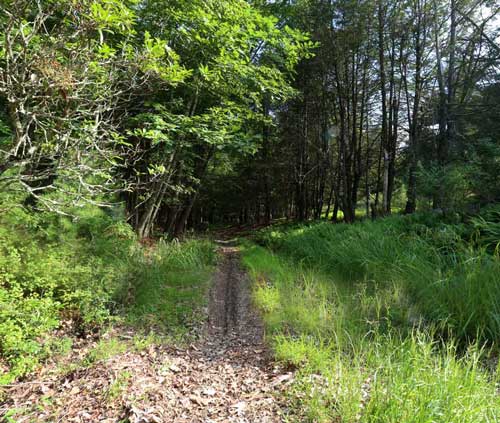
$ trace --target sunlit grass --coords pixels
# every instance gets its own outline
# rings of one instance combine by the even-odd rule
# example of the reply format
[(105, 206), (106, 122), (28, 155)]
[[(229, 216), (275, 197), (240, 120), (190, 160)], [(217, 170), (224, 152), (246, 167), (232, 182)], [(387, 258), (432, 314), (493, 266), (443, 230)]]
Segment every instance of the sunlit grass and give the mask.
[(462, 247), (454, 235), (441, 228), (419, 237), (403, 230), (408, 222), (393, 219), (351, 226), (319, 224), (299, 229), (269, 232), (260, 241), (275, 248), (275, 254), (262, 247), (246, 244), (244, 251), (244, 262), (255, 281), (255, 301), (264, 314), (268, 339), (272, 343), (277, 359), (297, 369), (296, 380), (287, 394), (293, 411), (291, 420), (322, 422), (340, 421), (353, 422), (426, 422), (455, 423), (496, 422), (500, 418), (499, 371), (485, 365), (494, 361), (495, 320), (497, 294), (498, 261), (482, 252)]
[(214, 246), (208, 241), (191, 240), (184, 243), (160, 243), (150, 255), (138, 261), (134, 270), (134, 276), (130, 287), (132, 301), (127, 310), (127, 320), (135, 325), (146, 329), (156, 327), (171, 336), (179, 340), (191, 334), (192, 329), (203, 319), (203, 309), (206, 305), (208, 288), (215, 256)]
[(397, 296), (398, 306), (385, 305), (385, 310), (394, 323), (402, 319), (413, 320), (421, 317), (437, 324), (446, 322), (446, 329), (465, 341), (479, 337), (484, 340), (497, 341), (500, 336), (500, 278), (500, 259), (481, 248), (474, 248), (461, 238), (460, 232), (465, 230), (459, 225), (447, 225), (436, 222), (421, 222), (404, 217), (393, 217), (374, 222), (367, 221), (353, 225), (316, 224), (305, 227), (279, 230), (275, 229), (262, 232), (258, 241), (298, 263), (335, 278), (337, 284), (342, 283), (346, 285), (361, 284), (363, 288), (371, 292), (389, 291), (383, 295)]

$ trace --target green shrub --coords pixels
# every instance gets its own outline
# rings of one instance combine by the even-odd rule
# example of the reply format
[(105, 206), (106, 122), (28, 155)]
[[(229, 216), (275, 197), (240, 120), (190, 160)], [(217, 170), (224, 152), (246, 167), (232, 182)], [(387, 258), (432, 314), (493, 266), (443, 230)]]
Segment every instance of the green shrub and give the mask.
[(11, 366), (10, 373), (0, 376), (0, 384), (9, 382), (15, 377), (33, 369), (40, 358), (46, 357), (50, 352), (50, 343), (47, 335), (59, 325), (58, 311), (61, 305), (51, 298), (34, 295), (25, 297), (21, 291), (15, 288), (11, 289), (0, 288), (0, 352)]
[[(125, 258), (128, 254), (129, 245), (113, 234), (108, 234), (105, 229), (111, 226), (111, 220), (97, 208), (83, 210), (77, 223), (66, 218), (45, 213), (33, 213), (14, 206), (0, 216), (0, 352), (10, 366), (9, 374), (2, 376), (2, 383), (33, 370), (39, 361), (51, 353), (50, 332), (59, 326), (63, 316), (72, 318), (78, 331), (88, 331), (103, 324), (109, 317), (115, 295), (123, 283), (124, 269), (120, 267), (123, 261), (113, 262), (116, 257)], [(81, 236), (82, 228), (89, 227), (89, 215), (92, 215), (95, 234), (92, 242)]]
[(30, 372), (55, 349), (50, 335), (64, 320), (71, 319), (77, 335), (97, 330), (114, 316), (121, 316), (130, 322), (148, 326), (159, 324), (176, 334), (187, 332), (199, 317), (210, 275), (210, 266), (216, 257), (213, 246), (209, 241), (191, 241), (183, 243), (160, 242), (155, 248), (144, 248), (138, 242), (130, 226), (96, 207), (87, 207), (75, 211), (75, 219), (43, 212), (30, 212), (18, 206), (19, 202), (3, 199), (13, 207), (6, 207), (0, 216), (0, 354), (10, 367), (9, 372), (0, 377), (1, 384)]
[(0, 377), (0, 383), (8, 382), (31, 371), (55, 349), (50, 335), (64, 320), (71, 319), (77, 335), (97, 330), (115, 315), (125, 317), (129, 322), (143, 326), (161, 325), (176, 335), (187, 333), (199, 318), (215, 255), (213, 245), (206, 241), (191, 241), (184, 243), (161, 242), (154, 248), (144, 248), (139, 244), (131, 227), (119, 219), (113, 218), (97, 207), (88, 207), (75, 211), (75, 219), (42, 212), (29, 212), (14, 204), (0, 215), (0, 354), (10, 367), (9, 372)]

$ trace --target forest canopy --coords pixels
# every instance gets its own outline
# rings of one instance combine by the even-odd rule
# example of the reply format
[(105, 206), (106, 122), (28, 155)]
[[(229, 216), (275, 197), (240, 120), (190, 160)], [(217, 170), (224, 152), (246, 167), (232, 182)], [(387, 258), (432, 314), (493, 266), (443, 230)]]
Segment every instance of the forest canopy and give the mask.
[(153, 227), (170, 211), (170, 227), (177, 233), (182, 232), (210, 162), (216, 155), (249, 154), (257, 149), (258, 141), (251, 129), (264, 119), (261, 111), (264, 98), (281, 103), (295, 94), (290, 78), (298, 61), (308, 56), (312, 46), (307, 35), (288, 26), (281, 26), (276, 18), (242, 1), (102, 1), (11, 1), (2, 7), (0, 100), (2, 104), (2, 124), (1, 175), (3, 187), (27, 193), (26, 203), (59, 211), (70, 203), (125, 201), (131, 223), (143, 237), (150, 235)]
[(70, 207), (90, 202), (104, 206), (124, 205), (127, 220), (142, 238), (158, 233), (179, 237), (188, 227), (199, 229), (218, 222), (251, 223), (286, 217), (301, 220), (316, 218), (355, 220), (357, 215), (376, 217), (400, 210), (407, 213), (431, 208), (444, 212), (475, 209), (499, 199), (499, 60), (499, 8), (494, 1), (447, 0), (369, 1), (314, 1), (50, 0), (9, 0), (2, 3), (0, 19), (0, 185), (31, 207), (71, 214)]
[(175, 421), (491, 423), (500, 419), (500, 4), (496, 0), (0, 0), (0, 421), (163, 422)]

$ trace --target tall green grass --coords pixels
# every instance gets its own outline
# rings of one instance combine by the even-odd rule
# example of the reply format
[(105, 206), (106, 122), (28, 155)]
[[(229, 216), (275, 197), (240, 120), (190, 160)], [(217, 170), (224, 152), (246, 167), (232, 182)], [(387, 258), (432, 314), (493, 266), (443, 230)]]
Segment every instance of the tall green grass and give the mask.
[(488, 206), (479, 216), (474, 216), (471, 220), (478, 243), (486, 247), (491, 252), (497, 255), (500, 255), (500, 206), (496, 205)]
[(210, 241), (192, 239), (181, 243), (160, 241), (154, 250), (145, 256), (141, 254), (136, 260), (132, 273), (132, 281), (129, 294), (132, 301), (128, 306), (127, 315), (127, 321), (146, 329), (155, 328), (179, 339), (186, 337), (198, 323), (202, 317), (202, 312), (207, 300), (207, 291), (212, 270), (212, 266), (215, 261), (215, 250), (213, 245)]
[(500, 397), (498, 393), (500, 370), (496, 364), (498, 333), (499, 266), (498, 258), (465, 242), (467, 227), (441, 223), (431, 217), (411, 218), (394, 217), (379, 221), (347, 225), (316, 224), (280, 230), (272, 229), (259, 234), (257, 240), (271, 249), (249, 244), (244, 251), (244, 261), (256, 283), (255, 298), (264, 315), (267, 333), (278, 359), (297, 369), (296, 380), (289, 394), (293, 421), (388, 422), (469, 422), (497, 422), (500, 418)]
[(462, 225), (445, 224), (429, 217), (419, 218), (398, 216), (374, 222), (366, 221), (351, 225), (334, 225), (326, 223), (282, 231), (269, 230), (260, 234), (259, 241), (295, 261), (322, 271), (347, 285), (362, 283), (366, 290), (395, 290), (408, 299), (406, 306), (391, 307), (387, 303), (389, 318), (392, 310), (397, 321), (403, 313), (410, 321), (401, 323), (406, 324), (417, 318), (441, 324), (456, 337), (465, 341), (474, 339), (500, 341), (500, 259), (485, 248), (477, 247), (462, 238), (469, 231)]

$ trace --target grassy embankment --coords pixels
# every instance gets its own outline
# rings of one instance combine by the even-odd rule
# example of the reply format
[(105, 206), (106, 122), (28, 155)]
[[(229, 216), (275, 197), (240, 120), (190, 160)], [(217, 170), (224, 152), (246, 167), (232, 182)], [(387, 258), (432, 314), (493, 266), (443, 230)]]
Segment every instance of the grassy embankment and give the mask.
[(495, 361), (500, 337), (500, 264), (496, 244), (499, 240), (500, 213), (491, 210), (484, 220), (478, 219), (472, 224), (445, 224), (431, 216), (409, 217), (393, 217), (374, 222), (364, 222), (351, 225), (321, 223), (292, 228), (273, 228), (262, 231), (256, 238), (260, 245), (245, 245), (244, 261), (256, 282), (255, 300), (264, 313), (268, 336), (278, 359), (298, 369), (298, 375), (289, 396), (300, 421), (480, 423), (500, 421), (500, 370)]
[[(103, 332), (112, 325), (127, 325), (135, 328), (138, 334), (149, 334), (152, 330), (158, 338), (186, 339), (197, 324), (206, 301), (206, 292), (215, 256), (213, 245), (208, 241), (194, 240), (183, 243), (170, 243), (161, 241), (153, 247), (146, 247), (140, 244), (129, 226), (96, 208), (87, 208), (76, 212), (77, 220), (50, 214), (28, 212), (8, 198), (2, 198), (3, 207), (0, 216), (0, 385), (11, 382), (36, 370), (47, 357), (68, 352), (75, 338)], [(83, 363), (90, 363), (104, 351), (108, 355), (128, 347), (116, 339), (102, 341)], [(142, 341), (139, 336), (133, 342), (139, 346)]]

